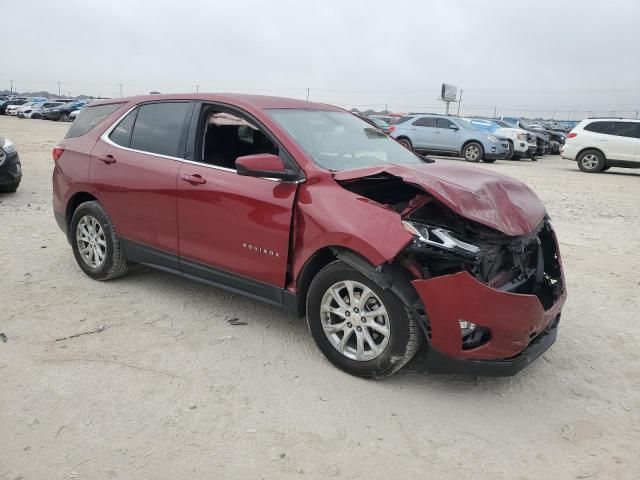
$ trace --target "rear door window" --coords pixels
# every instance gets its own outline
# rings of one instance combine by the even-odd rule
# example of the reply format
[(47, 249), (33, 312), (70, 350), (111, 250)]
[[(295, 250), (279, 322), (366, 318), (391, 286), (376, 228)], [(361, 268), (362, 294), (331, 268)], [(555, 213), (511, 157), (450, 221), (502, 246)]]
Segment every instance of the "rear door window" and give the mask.
[(182, 158), (185, 148), (181, 147), (186, 116), (191, 113), (192, 104), (188, 102), (163, 102), (146, 104), (139, 107), (130, 143), (130, 148), (147, 152)]
[(77, 115), (76, 119), (65, 136), (65, 138), (72, 138), (82, 136), (91, 130), (123, 104), (121, 103), (114, 104), (100, 105), (86, 107)]
[(436, 119), (431, 117), (422, 117), (413, 122), (412, 125), (416, 126), (427, 127), (435, 127), (436, 125)]
[(584, 128), (584, 130), (596, 133), (607, 134), (611, 134), (611, 127), (614, 122), (606, 121), (597, 121), (588, 124)]

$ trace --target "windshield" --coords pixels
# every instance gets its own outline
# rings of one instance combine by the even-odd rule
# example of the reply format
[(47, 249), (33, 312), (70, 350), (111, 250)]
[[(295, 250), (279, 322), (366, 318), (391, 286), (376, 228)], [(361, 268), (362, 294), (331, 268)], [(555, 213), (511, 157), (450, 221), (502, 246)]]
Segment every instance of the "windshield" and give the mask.
[(498, 125), (493, 122), (486, 121), (480, 120), (470, 120), (469, 123), (474, 126), (483, 131), (494, 133), (499, 127)]
[(458, 124), (464, 128), (472, 130), (482, 130), (480, 127), (466, 120), (461, 118), (457, 118), (456, 121)]
[(293, 137), (296, 142), (309, 154), (316, 164), (331, 171), (339, 171), (384, 164), (419, 164), (424, 163), (422, 159), (370, 124), (347, 112), (287, 109), (269, 109), (268, 114)]

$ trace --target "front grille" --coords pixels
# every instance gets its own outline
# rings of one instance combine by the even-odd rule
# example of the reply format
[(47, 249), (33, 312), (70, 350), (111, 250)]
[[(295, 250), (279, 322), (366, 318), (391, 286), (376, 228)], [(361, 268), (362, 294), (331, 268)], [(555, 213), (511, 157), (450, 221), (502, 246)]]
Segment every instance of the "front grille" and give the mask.
[(481, 281), (491, 287), (510, 293), (531, 294), (538, 296), (544, 308), (549, 308), (563, 291), (561, 268), (554, 233), (549, 223), (546, 219), (538, 229), (528, 235), (484, 246), (483, 250), (487, 252), (475, 269), (474, 275)]

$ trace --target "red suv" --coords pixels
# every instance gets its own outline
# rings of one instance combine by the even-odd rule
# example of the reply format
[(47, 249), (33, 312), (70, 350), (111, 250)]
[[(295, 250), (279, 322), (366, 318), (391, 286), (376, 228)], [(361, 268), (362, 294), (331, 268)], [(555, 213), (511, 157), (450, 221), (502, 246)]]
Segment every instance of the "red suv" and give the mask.
[(145, 96), (97, 102), (83, 109), (65, 138), (54, 150), (53, 205), (57, 222), (68, 237), (80, 268), (95, 280), (108, 280), (124, 274), (132, 263), (145, 264), (271, 303), (306, 318), (315, 342), (331, 363), (352, 374), (376, 379), (396, 372), (420, 350), (416, 365), (429, 371), (511, 375), (538, 357), (555, 341), (561, 309), (567, 295), (557, 242), (543, 205), (527, 186), (506, 176), (449, 162), (437, 163), (415, 154), (358, 117), (333, 106), (283, 98), (241, 95), (186, 94)]

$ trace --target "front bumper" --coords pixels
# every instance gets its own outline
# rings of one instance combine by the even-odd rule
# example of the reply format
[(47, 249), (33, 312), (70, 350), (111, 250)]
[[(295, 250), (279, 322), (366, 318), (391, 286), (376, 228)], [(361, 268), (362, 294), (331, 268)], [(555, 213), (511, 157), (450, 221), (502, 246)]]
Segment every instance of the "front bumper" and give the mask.
[(10, 186), (18, 184), (21, 180), (22, 176), (21, 165), (18, 153), (15, 152), (7, 156), (4, 163), (0, 167), (0, 186)]
[[(566, 286), (557, 241), (550, 227), (545, 227), (537, 237), (543, 241), (541, 245), (543, 258), (541, 283), (530, 281), (538, 276), (535, 271), (525, 284), (511, 289), (505, 285), (502, 290), (489, 286), (465, 271), (424, 279), (411, 281), (426, 311), (429, 345), (423, 364), (424, 368), (430, 371), (447, 372), (463, 372), (488, 375), (512, 375), (537, 358), (554, 343), (561, 312), (566, 300)], [(470, 343), (462, 340), (460, 321), (470, 322), (478, 326), (477, 332), (482, 335), (480, 341)], [(548, 274), (548, 281), (542, 280)]]
[(549, 349), (556, 342), (559, 320), (559, 315), (550, 326), (537, 337), (519, 354), (512, 358), (497, 360), (468, 360), (449, 357), (433, 348), (424, 349), (417, 354), (411, 364), (416, 370), (439, 374), (464, 374), (478, 376), (513, 376), (527, 366), (532, 363)]

